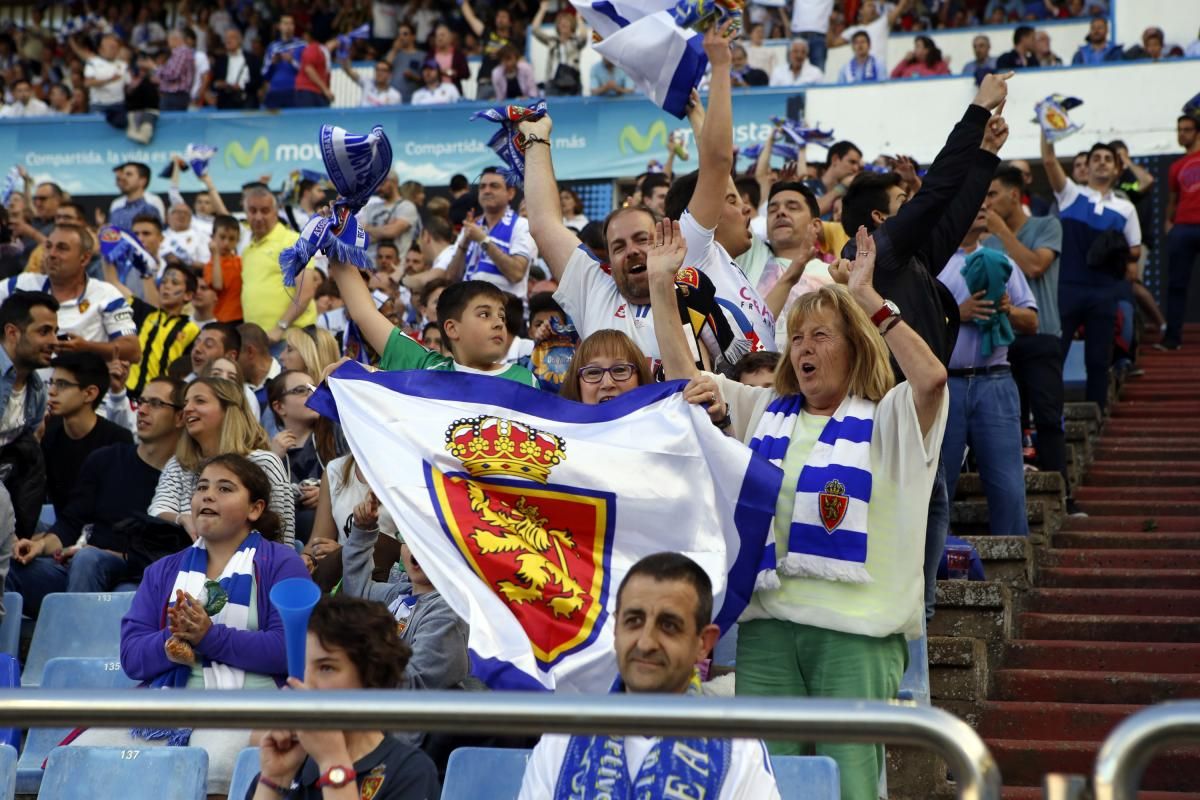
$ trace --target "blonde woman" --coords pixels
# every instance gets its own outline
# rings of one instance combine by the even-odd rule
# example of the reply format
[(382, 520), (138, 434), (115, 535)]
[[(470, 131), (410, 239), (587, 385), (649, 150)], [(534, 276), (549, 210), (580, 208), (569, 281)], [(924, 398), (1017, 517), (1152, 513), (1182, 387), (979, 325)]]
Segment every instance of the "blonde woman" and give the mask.
[(291, 328), (287, 331), (284, 350), (279, 357), (279, 363), (283, 369), (300, 371), (312, 375), (321, 375), (326, 367), (341, 358), (336, 339), (326, 329), (312, 327), (307, 329)]
[(165, 465), (147, 513), (184, 527), (192, 538), (196, 537), (195, 521), (191, 509), (191, 498), (198, 479), (198, 469), (203, 460), (221, 454), (233, 454), (245, 456), (261, 468), (271, 483), (270, 509), (281, 519), (281, 540), (290, 545), (295, 537), (295, 505), (293, 491), (281, 461), (270, 450), (266, 432), (250, 414), (242, 387), (230, 380), (209, 377), (196, 379), (186, 390), (183, 410), (184, 430), (179, 439), (175, 455)]
[[(924, 607), (924, 543), (926, 516), (948, 410), (945, 368), (922, 339), (872, 287), (876, 245), (863, 227), (857, 232), (857, 261), (835, 264), (830, 270), (843, 286), (828, 286), (798, 298), (787, 318), (787, 345), (771, 388), (754, 387), (698, 372), (675, 316), (674, 278), (685, 252), (677, 223), (659, 224), (648, 261), (656, 333), (667, 377), (693, 379), (684, 395), (717, 405), (727, 401), (731, 433), (782, 469), (773, 527), (762, 555), (756, 590), (738, 625), (736, 692), (747, 695), (842, 697), (884, 700), (895, 698), (907, 659), (906, 637), (920, 636)], [(833, 757), (840, 766), (842, 800), (874, 800), (883, 761), (881, 746), (817, 744), (815, 752)], [(774, 754), (800, 754), (799, 743), (773, 743)], [(908, 380), (894, 386), (889, 350)]]

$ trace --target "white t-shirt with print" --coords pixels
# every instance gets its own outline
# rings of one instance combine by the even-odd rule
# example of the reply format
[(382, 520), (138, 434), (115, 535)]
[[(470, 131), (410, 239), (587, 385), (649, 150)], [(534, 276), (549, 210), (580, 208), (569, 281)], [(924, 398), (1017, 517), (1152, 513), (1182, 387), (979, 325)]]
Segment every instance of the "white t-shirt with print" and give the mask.
[(758, 339), (756, 346), (751, 339), (748, 343), (747, 352), (758, 350), (776, 351), (774, 329), (775, 321), (766, 304), (729, 254), (715, 239), (715, 229), (705, 229), (695, 220), (690, 211), (685, 211), (680, 220), (680, 227), (687, 245), (684, 266), (694, 266), (707, 275), (714, 285), (718, 298), (734, 332), (750, 339), (751, 333)]
[[(778, 800), (780, 796), (765, 745), (761, 740), (733, 738), (729, 766), (718, 796), (711, 800)], [(553, 796), (571, 736), (560, 734), (548, 734), (543, 736), (532, 752), (527, 763), (518, 800), (542, 800)], [(631, 775), (631, 784), (658, 738), (627, 736), (624, 740), (627, 767)]]
[(107, 80), (115, 76), (119, 79), (89, 88), (89, 100), (91, 105), (95, 106), (100, 105), (104, 106), (125, 103), (125, 88), (129, 80), (127, 64), (118, 60), (110, 61), (97, 56), (86, 61), (84, 73), (86, 79)]
[(411, 105), (449, 104), (457, 102), (462, 98), (454, 83), (441, 83), (432, 90), (422, 87), (412, 94)]
[[(122, 336), (137, 334), (131, 307), (122, 294), (110, 284), (104, 281), (88, 278), (83, 293), (77, 298), (61, 302), (57, 316), (59, 333), (73, 333), (90, 342), (110, 342)], [(14, 291), (31, 291), (52, 294), (49, 278), (44, 275), (31, 273), (23, 273), (12, 277), (0, 284), (0, 304)]]
[(600, 265), (581, 245), (568, 259), (554, 297), (573, 322), (582, 340), (601, 329), (615, 329), (627, 334), (653, 363), (660, 358), (658, 345), (654, 331), (650, 304), (631, 304), (620, 294), (612, 277), (601, 269)]

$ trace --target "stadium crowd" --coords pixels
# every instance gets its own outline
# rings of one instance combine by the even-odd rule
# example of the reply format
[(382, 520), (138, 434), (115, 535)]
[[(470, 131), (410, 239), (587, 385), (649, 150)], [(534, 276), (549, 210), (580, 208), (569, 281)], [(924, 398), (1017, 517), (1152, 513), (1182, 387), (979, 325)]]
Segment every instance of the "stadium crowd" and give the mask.
[[(354, 2), (166, 3), (159, 1), (141, 4), (74, 3), (48, 8), (32, 5), (0, 25), (0, 118), (99, 113), (143, 143), (152, 137), (156, 112), (194, 108), (223, 109), (321, 107), (337, 101), (332, 72), (340, 68), (360, 90), (354, 95), (361, 106), (454, 102), (465, 97), (464, 80), (473, 75), (470, 100), (582, 94), (618, 96), (635, 90), (623, 71), (603, 59), (583, 76), (579, 57), (588, 46), (588, 31), (570, 4), (559, 0), (488, 6), (478, 0), (453, 4), (429, 0)], [(1200, 56), (1200, 40), (1168, 42), (1160, 28), (1148, 27), (1134, 43), (1110, 41), (1106, 0), (793, 0), (749, 4), (747, 41), (737, 46), (731, 68), (736, 86), (797, 86), (819, 83), (849, 83), (956, 73), (982, 76), (992, 71), (1119, 60)], [(1011, 44), (980, 33), (973, 41), (974, 60), (960, 65), (947, 63), (932, 34), (938, 29), (1021, 21)], [(1088, 39), (1073, 52), (1054, 53), (1050, 31), (1033, 27), (1041, 21), (1092, 18)], [(886, 69), (889, 32), (917, 32), (910, 51), (893, 70)], [(825, 72), (829, 48), (850, 47), (854, 55), (841, 70)], [(546, 47), (546, 57), (535, 75), (531, 41)], [(791, 40), (785, 51), (766, 45), (768, 38)], [(355, 68), (350, 60), (373, 62), (369, 69)]]
[[(617, 659), (628, 691), (732, 693), (731, 680), (692, 685), (692, 665), (706, 656), (737, 668), (737, 694), (894, 698), (906, 660), (905, 640), (930, 616), (959, 473), (981, 473), (992, 534), (1026, 534), (1025, 472), (1066, 470), (1063, 361), (1074, 339), (1084, 342), (1088, 400), (1106, 406), (1111, 373), (1133, 374), (1144, 329), (1167, 350), (1180, 349), (1187, 287), (1200, 244), (1200, 139), (1195, 116), (1179, 116), (1165, 232), (1144, 226), (1151, 175), (1118, 140), (1067, 154), (1043, 139), (1041, 162), (1053, 196), (1039, 196), (1029, 162), (1003, 159), (1008, 71), (1056, 62), (1034, 27), (1017, 27), (1012, 50), (993, 60), (986, 36), (976, 40), (978, 93), (929, 165), (862, 151), (849, 137), (776, 170), (770, 164), (775, 135), (746, 174), (734, 173), (731, 96), (734, 85), (799, 85), (820, 72), (827, 46), (851, 45), (858, 69), (883, 79), (870, 34), (845, 29), (845, 20), (923, 31), (984, 21), (1032, 21), (1104, 11), (1097, 2), (795, 0), (790, 18), (771, 5), (754, 6), (746, 44), (710, 30), (707, 105), (695, 94), (689, 112), (700, 165), (695, 172), (648, 171), (606, 219), (588, 219), (579, 194), (554, 178), (550, 116), (524, 123), (525, 189), (513, 189), (495, 167), (436, 192), (392, 172), (358, 218), (371, 240), (369, 271), (317, 256), (289, 289), (278, 256), (334, 198), (325, 180), (302, 178), (279, 191), (251, 182), (230, 209), (209, 178), (187, 199), (179, 168), (166, 180), (134, 161), (113, 170), (117, 196), (106, 209), (86, 209), (53, 182), (23, 178), (0, 215), (0, 509), (0, 570), (32, 619), (49, 593), (137, 590), (122, 628), (121, 665), (134, 680), (195, 689), (281, 687), (287, 678), (280, 619), (268, 596), (274, 582), (308, 575), (327, 593), (310, 623), (308, 672), (297, 688), (482, 688), (469, 669), (466, 628), (404, 544), (404, 523), (383, 509), (336, 425), (307, 406), (316, 387), (347, 358), (384, 370), (436, 370), (490, 375), (592, 405), (661, 379), (688, 379), (685, 398), (705, 405), (714, 425), (775, 461), (784, 471), (775, 527), (786, 560), (789, 522), (804, 513), (793, 488), (828, 421), (862, 411), (878, 422), (860, 464), (876, 481), (861, 522), (871, 531), (870, 583), (793, 577), (756, 592), (737, 632), (718, 644), (707, 576), (682, 556), (648, 556), (618, 591)], [(371, 105), (457, 100), (468, 56), (484, 55), (477, 86), (499, 99), (579, 92), (582, 31), (570, 10), (556, 12), (553, 34), (540, 27), (552, 7), (450, 8), (420, 0), (411, 4), (164, 4), (81, 9), (54, 32), (38, 16), (0, 36), (8, 116), (99, 111), (135, 127), (147, 109), (327, 106), (332, 49), (376, 59), (372, 74), (357, 76)], [(432, 797), (452, 743), (437, 735), (258, 732), (263, 774), (249, 797), (314, 796), (384, 768), (402, 776), (377, 798)], [(839, 761), (844, 798), (875, 798), (883, 749), (864, 744), (817, 747)], [(121, 274), (99, 254), (99, 225), (127, 228), (157, 262), (150, 275)], [(722, 797), (769, 797), (773, 784), (758, 747), (737, 744)], [(1122, 50), (1098, 16), (1075, 62), (1168, 56), (1160, 32)], [(549, 797), (575, 740), (548, 736), (535, 752), (522, 797)], [(192, 740), (210, 752), (210, 792), (220, 794), (249, 732), (207, 731)], [(1141, 282), (1145, 246), (1161, 242), (1169, 258), (1166, 314)], [(923, 34), (893, 77), (947, 73), (933, 40)], [(172, 732), (86, 731), (75, 744), (169, 743)], [(793, 37), (786, 65), (756, 62), (755, 48), (780, 29)], [(548, 75), (535, 77), (524, 52), (526, 27), (553, 49)], [(206, 582), (233, 575), (226, 613), (197, 599)], [(600, 95), (631, 90), (621, 71), (606, 62), (591, 84)], [(630, 757), (642, 764), (656, 742), (629, 738)], [(783, 450), (759, 449), (774, 418)], [(698, 267), (694, 292), (677, 278), (683, 265)], [(337, 41), (367, 23), (370, 35)]]

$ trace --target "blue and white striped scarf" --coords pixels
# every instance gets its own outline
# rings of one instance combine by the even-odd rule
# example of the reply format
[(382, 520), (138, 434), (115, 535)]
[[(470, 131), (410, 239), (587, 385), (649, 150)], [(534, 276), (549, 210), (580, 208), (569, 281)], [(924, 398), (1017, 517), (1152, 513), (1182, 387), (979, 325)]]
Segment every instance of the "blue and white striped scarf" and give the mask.
[[(467, 251), (466, 262), (465, 280), (475, 279), (483, 273), (504, 277), (499, 268), (488, 255), (484, 246), (473, 241)], [(489, 241), (507, 255), (510, 251), (512, 245), (511, 240), (517, 216), (516, 212), (508, 208), (500, 220), (487, 231)]]
[[(779, 564), (773, 525), (760, 562), (756, 589), (774, 589), (780, 586), (779, 575), (858, 583), (874, 582), (866, 568), (868, 541), (868, 509), (872, 488), (870, 449), (876, 403), (848, 395), (825, 425), (799, 475), (785, 558)], [(778, 397), (765, 408), (749, 447), (781, 468), (804, 402), (802, 394)]]
[(135, 270), (143, 277), (158, 277), (158, 261), (142, 244), (138, 238), (131, 232), (114, 225), (107, 225), (100, 228), (98, 235), (100, 252), (102, 259), (112, 264), (116, 270), (120, 282), (124, 283), (131, 270)]
[(537, 99), (525, 106), (517, 105), (507, 105), (481, 110), (471, 115), (470, 120), (483, 119), (500, 124), (500, 127), (487, 143), (501, 158), (507, 166), (500, 171), (508, 186), (523, 187), (525, 164), (523, 136), (518, 129), (519, 123), (524, 120), (538, 120), (546, 114), (547, 107), (545, 99)]
[[(254, 582), (254, 557), (263, 539), (257, 531), (252, 531), (229, 561), (216, 581), (227, 595), (227, 601), (219, 611), (211, 616), (212, 623), (240, 630), (247, 630)], [(199, 537), (183, 556), (168, 598), (168, 608), (175, 606), (176, 591), (182, 590), (203, 605), (208, 605), (207, 576), (208, 554), (205, 540)], [(201, 658), (205, 689), (242, 689), (246, 673), (242, 669)], [(164, 739), (172, 746), (186, 746), (190, 738), (191, 728), (135, 728), (130, 732), (134, 737), (152, 741)], [(150, 688), (185, 688), (192, 672), (191, 666), (181, 664), (159, 676), (150, 684)]]

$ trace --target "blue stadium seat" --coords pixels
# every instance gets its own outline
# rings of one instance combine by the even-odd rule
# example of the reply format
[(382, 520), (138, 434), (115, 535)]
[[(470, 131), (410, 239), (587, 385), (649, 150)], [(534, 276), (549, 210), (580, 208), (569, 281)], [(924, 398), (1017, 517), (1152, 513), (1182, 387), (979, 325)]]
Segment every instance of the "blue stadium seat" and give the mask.
[[(92, 658), (69, 658), (59, 657), (47, 661), (43, 675), (42, 687), (56, 689), (104, 689), (131, 688), (137, 684), (127, 677), (116, 659)], [(22, 794), (36, 793), (43, 776), (42, 764), (48, 755), (70, 732), (71, 728), (33, 728), (28, 731), (24, 748), (17, 766), (17, 786)]]
[(772, 756), (771, 761), (782, 800), (837, 800), (841, 797), (839, 771), (836, 763), (832, 758), (825, 756)]
[(115, 660), (119, 657), (120, 621), (131, 605), (133, 593), (55, 593), (45, 596), (36, 625), (22, 677), (22, 686), (37, 686), (41, 684), (44, 665), (52, 658), (60, 656), (77, 657), (100, 657)]
[(452, 752), (447, 764), (441, 800), (517, 800), (526, 765), (531, 751), (526, 749), (471, 747), (460, 747)]
[[(0, 688), (16, 688), (20, 686), (19, 678), (20, 674), (20, 668), (15, 656), (7, 653), (0, 653)], [(2, 728), (0, 732), (0, 745), (5, 745), (19, 750), (22, 732), (17, 728)]]
[(17, 758), (17, 751), (9, 745), (0, 745), (0, 800), (13, 800), (15, 793), (15, 766)]
[(7, 653), (16, 657), (18, 653), (23, 605), (23, 596), (16, 592), (5, 592), (3, 598), (5, 616), (0, 625), (0, 653)]
[(152, 747), (133, 749), (102, 747), (60, 747), (50, 753), (45, 777), (38, 795), (39, 800), (78, 800), (81, 796), (106, 800), (205, 800), (208, 763), (208, 753), (201, 748), (183, 747)]
[[(463, 747), (453, 751), (448, 761), (441, 800), (514, 800), (518, 796), (523, 775), (531, 751), (520, 749)], [(833, 758), (821, 756), (772, 756), (771, 762), (783, 800), (838, 800), (840, 793), (839, 770)]]
[(259, 772), (260, 763), (259, 748), (255, 747), (248, 747), (241, 751), (235, 763), (230, 782), (230, 789), (228, 795), (229, 800), (244, 800), (253, 781)]

